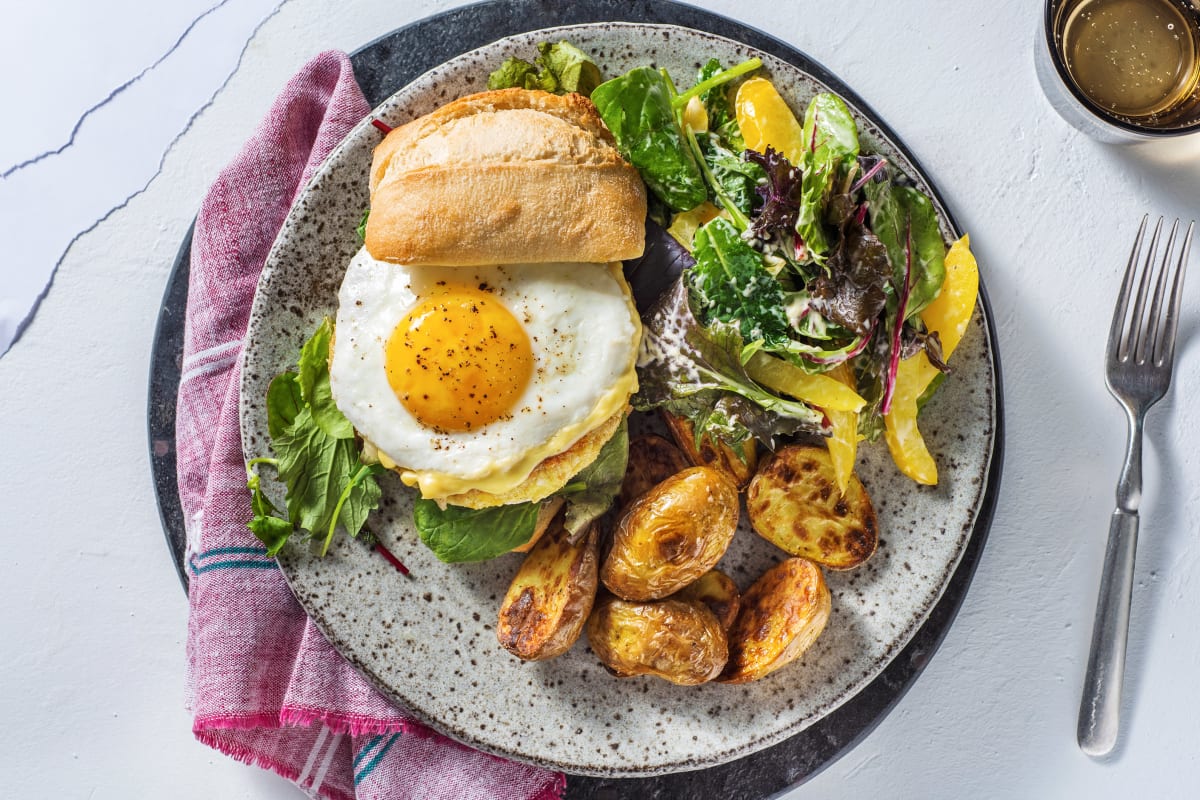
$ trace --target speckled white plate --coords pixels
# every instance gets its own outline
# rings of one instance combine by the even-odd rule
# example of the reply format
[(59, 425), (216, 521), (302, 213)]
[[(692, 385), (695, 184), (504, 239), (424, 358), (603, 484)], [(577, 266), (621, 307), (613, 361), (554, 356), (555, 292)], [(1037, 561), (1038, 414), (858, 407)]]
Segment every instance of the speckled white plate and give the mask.
[[(513, 555), (474, 565), (443, 565), (420, 543), (411, 525), (411, 496), (394, 476), (383, 477), (385, 501), (368, 526), (413, 572), (407, 579), (361, 543), (340, 535), (326, 558), (313, 557), (305, 546), (291, 542), (279, 559), (295, 595), (333, 645), (387, 695), (445, 734), (485, 750), (577, 774), (638, 776), (711, 766), (757, 751), (809, 726), (858, 693), (893, 659), (926, 620), (959, 561), (973, 528), (992, 464), (996, 387), (984, 316), (978, 312), (953, 360), (954, 372), (922, 415), (922, 427), (943, 479), (937, 488), (919, 488), (897, 472), (882, 444), (861, 448), (858, 471), (879, 512), (881, 540), (877, 555), (856, 571), (828, 574), (834, 609), (826, 631), (800, 661), (753, 685), (680, 687), (652, 678), (618, 679), (608, 675), (581, 640), (567, 655), (546, 663), (523, 663), (499, 647), (493, 631), (499, 604), (521, 558)], [(347, 263), (360, 244), (354, 230), (368, 201), (367, 179), (371, 153), (381, 134), (364, 120), (330, 156), (292, 210), (266, 264), (253, 306), (242, 371), (241, 424), (246, 459), (270, 454), (263, 399), (272, 376), (293, 366), (300, 346), (323, 317), (336, 311), (336, 293)], [(650, 62), (667, 68), (681, 85), (688, 86), (700, 63), (713, 55), (727, 65), (758, 54), (783, 95), (801, 112), (811, 95), (828, 87), (793, 66), (728, 39), (673, 26), (609, 23), (565, 27), (515, 36), (456, 58), (416, 80), (380, 106), (374, 116), (397, 126), (452, 99), (485, 88), (487, 73), (511, 54), (530, 58), (538, 41), (567, 38), (593, 55), (607, 76)], [(720, 564), (744, 588), (784, 554), (745, 528)], [(881, 131), (859, 114), (863, 149), (884, 154), (920, 183), (928, 184)], [(941, 225), (948, 240), (957, 236), (944, 212)], [(282, 486), (271, 484), (267, 490), (282, 507)]]

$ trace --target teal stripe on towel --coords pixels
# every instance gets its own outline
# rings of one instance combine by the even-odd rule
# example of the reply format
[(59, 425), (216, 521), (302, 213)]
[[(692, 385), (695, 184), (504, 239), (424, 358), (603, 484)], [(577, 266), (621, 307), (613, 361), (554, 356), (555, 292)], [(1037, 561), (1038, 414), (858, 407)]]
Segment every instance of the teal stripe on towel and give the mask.
[(393, 735), (379, 751), (363, 768), (354, 778), (355, 786), (359, 785), (377, 766), (397, 740), (402, 736), (398, 733)]
[(357, 770), (359, 765), (384, 738), (386, 734), (380, 734), (375, 736), (366, 743), (364, 747), (353, 760), (352, 765), (352, 770)]
[(277, 568), (276, 562), (272, 561), (234, 560), (213, 562), (198, 566), (192, 560), (191, 565), (194, 576), (210, 571), (225, 568), (258, 569), (273, 569)]
[(201, 560), (218, 555), (234, 555), (238, 554), (267, 556), (267, 549), (262, 547), (221, 547), (198, 553), (194, 559)]

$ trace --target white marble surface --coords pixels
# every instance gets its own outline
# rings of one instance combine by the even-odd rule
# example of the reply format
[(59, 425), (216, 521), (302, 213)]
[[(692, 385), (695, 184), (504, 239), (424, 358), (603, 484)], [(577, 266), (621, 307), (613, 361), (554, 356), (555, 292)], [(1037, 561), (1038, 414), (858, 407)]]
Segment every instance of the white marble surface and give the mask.
[[(1097, 763), (1076, 750), (1074, 728), (1104, 539), (1124, 437), (1122, 415), (1101, 382), (1103, 342), (1122, 260), (1142, 212), (1200, 217), (1200, 140), (1127, 148), (1099, 145), (1074, 132), (1051, 111), (1036, 83), (1031, 56), (1039, 3), (781, 3), (764, 0), (712, 0), (704, 5), (788, 40), (839, 74), (893, 125), (928, 168), (973, 239), (996, 314), (1004, 368), (1008, 439), (1003, 486), (993, 531), (958, 620), (912, 691), (863, 743), (788, 798), (1192, 797), (1200, 783), (1195, 712), (1200, 706), (1200, 633), (1193, 610), (1200, 601), (1200, 412), (1192, 400), (1200, 390), (1200, 271), (1187, 289), (1176, 380), (1171, 397), (1152, 412), (1122, 740), (1115, 755)], [(163, 545), (146, 458), (145, 395), (152, 329), (173, 255), (208, 183), (239, 147), (290, 73), (321, 48), (353, 49), (381, 33), (456, 4), (448, 2), (197, 0), (164, 4), (51, 0), (0, 9), (0, 108), (0, 315), (18, 318), (57, 265), (54, 281), (30, 327), (0, 362), (0, 489), (7, 529), (0, 567), (0, 706), (3, 797), (294, 798), (300, 793), (282, 780), (226, 759), (194, 742), (183, 703), (185, 603)]]

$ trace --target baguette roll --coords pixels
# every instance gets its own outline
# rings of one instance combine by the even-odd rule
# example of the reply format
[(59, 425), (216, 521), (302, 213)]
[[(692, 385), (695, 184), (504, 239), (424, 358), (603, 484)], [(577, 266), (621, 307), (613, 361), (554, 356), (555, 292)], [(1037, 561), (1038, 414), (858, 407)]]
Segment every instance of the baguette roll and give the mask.
[(567, 262), (607, 263), (639, 257), (644, 249), (645, 188), (636, 170), (623, 159), (590, 100), (575, 94), (560, 96), (540, 91), (507, 89), (466, 96), (391, 131), (375, 149), (370, 178), (371, 209), (366, 228), (366, 248), (375, 259), (399, 263), (459, 266), (512, 263)]

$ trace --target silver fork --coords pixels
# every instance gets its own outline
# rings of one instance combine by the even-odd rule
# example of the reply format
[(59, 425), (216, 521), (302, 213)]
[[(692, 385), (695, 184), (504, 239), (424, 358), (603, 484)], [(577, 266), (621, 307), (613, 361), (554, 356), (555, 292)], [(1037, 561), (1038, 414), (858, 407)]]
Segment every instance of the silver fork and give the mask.
[[(1139, 263), (1148, 217), (1143, 218), (1132, 250), (1111, 325), (1106, 358), (1106, 384), (1125, 410), (1130, 423), (1127, 450), (1116, 493), (1117, 507), (1111, 519), (1076, 736), (1081, 750), (1091, 756), (1104, 756), (1112, 750), (1118, 737), (1120, 701), (1128, 628), (1141, 495), (1141, 456), (1144, 421), (1148, 409), (1164, 396), (1170, 386), (1182, 290), (1194, 225), (1189, 223), (1171, 279), (1171, 258), (1180, 221), (1173, 223), (1158, 269), (1151, 300), (1149, 294), (1163, 221), (1158, 219), (1139, 275)], [(1164, 308), (1164, 295), (1169, 281), (1171, 294)], [(1130, 301), (1136, 284), (1136, 296), (1130, 309)]]

